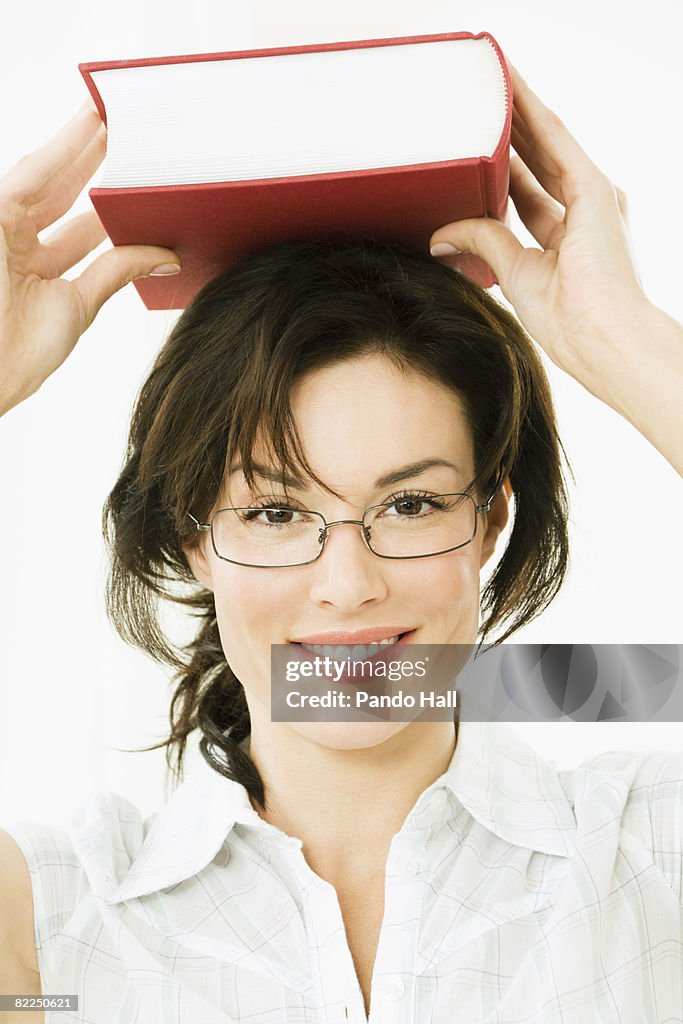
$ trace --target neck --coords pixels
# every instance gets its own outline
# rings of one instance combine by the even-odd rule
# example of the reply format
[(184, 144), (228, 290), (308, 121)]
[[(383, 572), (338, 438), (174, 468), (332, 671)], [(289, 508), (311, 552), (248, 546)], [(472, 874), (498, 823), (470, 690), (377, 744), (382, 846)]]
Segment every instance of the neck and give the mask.
[(251, 713), (250, 755), (265, 783), (267, 808), (258, 814), (287, 834), (302, 840), (304, 854), (310, 866), (327, 880), (359, 877), (359, 868), (365, 874), (375, 866), (383, 871), (390, 843), (423, 791), (447, 770), (455, 748), (456, 733), (452, 722), (411, 722), (384, 742), (358, 749), (339, 749), (327, 746), (300, 734), (284, 723), (271, 723), (268, 718)]

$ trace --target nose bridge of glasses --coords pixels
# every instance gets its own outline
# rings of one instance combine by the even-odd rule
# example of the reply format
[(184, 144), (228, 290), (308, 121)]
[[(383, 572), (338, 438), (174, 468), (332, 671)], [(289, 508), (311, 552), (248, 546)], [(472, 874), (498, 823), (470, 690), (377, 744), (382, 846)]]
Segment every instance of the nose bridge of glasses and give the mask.
[(346, 524), (353, 525), (357, 525), (361, 526), (365, 525), (363, 520), (356, 520), (347, 519), (341, 520), (325, 523), (324, 529), (328, 530), (333, 526)]
[(324, 519), (324, 526), (321, 527), (319, 536), (322, 541), (326, 541), (329, 530), (333, 527), (339, 525), (358, 525), (361, 529), (361, 533), (366, 542), (368, 541), (368, 527), (364, 520), (343, 519), (327, 523)]

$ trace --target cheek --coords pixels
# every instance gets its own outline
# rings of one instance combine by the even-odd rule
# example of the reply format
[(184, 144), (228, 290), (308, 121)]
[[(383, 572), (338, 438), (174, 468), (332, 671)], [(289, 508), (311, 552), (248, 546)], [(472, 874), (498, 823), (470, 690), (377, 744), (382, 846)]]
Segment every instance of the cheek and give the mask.
[(409, 584), (412, 604), (416, 618), (426, 626), (425, 643), (472, 644), (476, 639), (480, 616), (480, 585), (478, 552), (470, 549), (471, 545), (464, 549), (417, 563)]
[(441, 609), (445, 612), (457, 611), (457, 609), (474, 604), (478, 607), (479, 597), (479, 553), (472, 544), (460, 550), (430, 559), (416, 560), (413, 564), (410, 573), (406, 573), (403, 585), (407, 594), (412, 594), (413, 598), (429, 610)]
[(258, 666), (260, 675), (265, 670), (270, 674), (270, 644), (284, 641), (289, 634), (286, 627), (301, 595), (297, 595), (292, 579), (286, 580), (286, 574), (268, 573), (235, 567), (217, 577), (214, 592), (218, 627), (225, 656), (238, 677), (244, 680), (254, 677), (254, 668)]

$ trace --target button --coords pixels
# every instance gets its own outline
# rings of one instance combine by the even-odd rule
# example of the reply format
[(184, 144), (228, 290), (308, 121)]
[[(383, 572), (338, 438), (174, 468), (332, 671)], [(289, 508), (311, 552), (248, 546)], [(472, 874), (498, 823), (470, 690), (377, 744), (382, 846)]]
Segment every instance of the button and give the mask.
[(412, 877), (418, 872), (418, 864), (413, 858), (404, 857), (398, 863), (398, 871), (401, 876), (406, 877)]
[(405, 985), (401, 978), (397, 976), (386, 976), (378, 980), (378, 988), (380, 997), (389, 1000), (396, 1001), (401, 999), (405, 992)]

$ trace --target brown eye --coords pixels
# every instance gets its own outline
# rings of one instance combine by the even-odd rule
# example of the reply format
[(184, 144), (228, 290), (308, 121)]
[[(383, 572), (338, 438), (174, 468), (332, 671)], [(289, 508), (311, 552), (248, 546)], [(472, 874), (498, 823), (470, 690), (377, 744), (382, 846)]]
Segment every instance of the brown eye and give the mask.
[(283, 509), (273, 509), (271, 508), (263, 510), (267, 516), (267, 521), (276, 525), (289, 523), (293, 514), (293, 510)]
[(398, 510), (408, 515), (414, 515), (418, 514), (420, 510), (425, 503), (423, 499), (405, 499), (395, 503)]
[(252, 508), (248, 509), (244, 512), (243, 519), (247, 522), (251, 522), (262, 523), (266, 525), (287, 525), (292, 522), (292, 516), (296, 514), (296, 511), (292, 509), (272, 507), (266, 507), (262, 508)]

